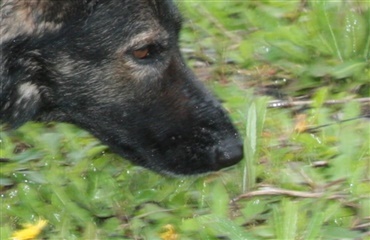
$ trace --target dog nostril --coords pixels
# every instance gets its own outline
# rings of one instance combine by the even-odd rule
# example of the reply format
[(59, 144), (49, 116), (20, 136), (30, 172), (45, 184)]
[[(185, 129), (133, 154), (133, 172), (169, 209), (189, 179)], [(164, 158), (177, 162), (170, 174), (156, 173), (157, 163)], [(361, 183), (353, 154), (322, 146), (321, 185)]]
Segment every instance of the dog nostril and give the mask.
[(230, 166), (231, 166), (239, 162), (243, 157), (243, 146), (241, 142), (237, 140), (233, 139), (231, 140), (226, 140), (220, 143), (215, 150), (215, 168), (216, 170)]

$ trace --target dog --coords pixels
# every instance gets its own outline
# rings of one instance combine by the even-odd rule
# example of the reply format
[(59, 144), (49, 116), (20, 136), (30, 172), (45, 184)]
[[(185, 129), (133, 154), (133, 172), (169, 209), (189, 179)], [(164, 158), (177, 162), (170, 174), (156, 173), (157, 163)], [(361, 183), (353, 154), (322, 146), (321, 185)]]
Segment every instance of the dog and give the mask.
[(0, 118), (2, 123), (15, 128), (29, 121), (55, 121), (72, 123), (90, 132), (115, 152), (133, 163), (163, 174), (176, 175), (187, 175), (204, 173), (219, 170), (237, 163), (244, 157), (241, 138), (221, 104), (210, 94), (185, 64), (179, 49), (178, 38), (182, 23), (182, 18), (175, 4), (168, 0), (2, 0), (0, 11), (1, 16), (0, 35), (1, 40), (0, 81), (1, 85), (0, 102)]

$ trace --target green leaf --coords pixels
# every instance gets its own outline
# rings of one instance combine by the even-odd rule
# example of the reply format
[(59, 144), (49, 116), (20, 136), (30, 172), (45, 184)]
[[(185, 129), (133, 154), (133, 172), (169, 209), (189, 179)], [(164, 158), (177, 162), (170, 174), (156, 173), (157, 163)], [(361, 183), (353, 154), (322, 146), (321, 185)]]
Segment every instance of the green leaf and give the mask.
[(279, 239), (293, 240), (296, 239), (297, 234), (298, 218), (298, 203), (291, 201), (287, 199), (283, 199), (283, 200), (279, 206), (280, 207), (274, 207), (273, 211), (273, 215), (276, 238)]
[(214, 215), (206, 215), (197, 218), (201, 226), (205, 225), (210, 228), (219, 235), (229, 237), (230, 239), (237, 240), (246, 240), (257, 239), (254, 237), (242, 228), (229, 219), (228, 218), (224, 218)]
[(366, 62), (352, 61), (348, 61), (336, 66), (331, 69), (330, 74), (334, 76), (335, 78), (340, 79), (353, 76), (354, 75), (360, 72), (362, 72), (364, 71), (367, 64)]

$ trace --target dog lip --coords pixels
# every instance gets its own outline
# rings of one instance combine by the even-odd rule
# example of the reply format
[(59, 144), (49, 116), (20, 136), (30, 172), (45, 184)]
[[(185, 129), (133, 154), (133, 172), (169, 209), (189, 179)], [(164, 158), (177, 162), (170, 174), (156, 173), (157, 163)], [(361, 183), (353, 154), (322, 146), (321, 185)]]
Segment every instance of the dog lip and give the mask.
[(214, 169), (217, 170), (227, 167), (231, 166), (239, 162), (243, 157), (243, 145), (239, 139), (227, 139), (220, 142), (214, 150), (215, 154), (214, 163)]

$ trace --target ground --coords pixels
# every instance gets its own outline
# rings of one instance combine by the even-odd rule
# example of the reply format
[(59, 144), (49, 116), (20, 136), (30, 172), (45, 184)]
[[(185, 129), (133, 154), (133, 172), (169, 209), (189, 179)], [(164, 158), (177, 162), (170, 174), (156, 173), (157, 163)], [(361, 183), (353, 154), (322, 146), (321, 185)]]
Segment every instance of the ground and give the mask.
[(68, 124), (45, 124), (29, 123), (14, 131), (9, 131), (3, 126), (0, 135), (0, 182), (1, 214), (0, 239), (9, 239), (15, 231), (23, 229), (23, 223), (37, 226), (38, 221), (48, 220), (38, 239), (370, 239), (370, 155), (369, 151), (370, 7), (369, 2), (359, 1), (344, 2), (330, 1), (220, 1), (204, 2), (178, 1), (185, 18), (185, 28), (181, 36), (182, 51), (195, 72), (222, 100), (245, 140), (245, 159), (235, 167), (209, 175), (172, 179), (132, 165), (112, 153), (88, 133)]

